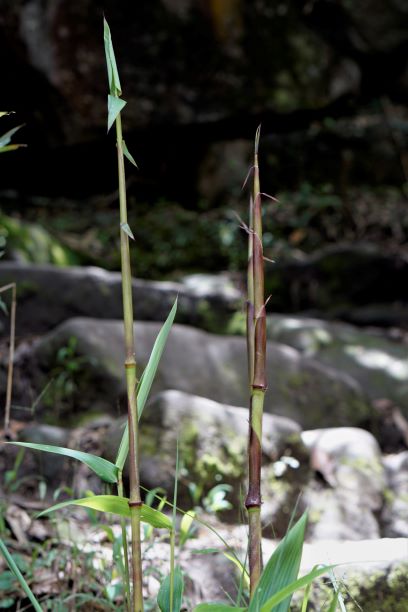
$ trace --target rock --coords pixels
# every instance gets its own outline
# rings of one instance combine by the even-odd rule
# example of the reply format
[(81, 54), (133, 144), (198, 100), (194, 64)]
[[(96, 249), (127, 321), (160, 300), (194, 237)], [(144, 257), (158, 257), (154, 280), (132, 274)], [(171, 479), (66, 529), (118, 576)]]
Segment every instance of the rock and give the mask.
[[(174, 390), (170, 390), (161, 393), (152, 398), (143, 415), (141, 423), (141, 478), (143, 485), (149, 488), (162, 487), (170, 494), (174, 485), (177, 440), (179, 445), (182, 468), (180, 481), (182, 493), (186, 499), (185, 484), (192, 483), (202, 490), (202, 497), (210, 489), (220, 483), (233, 485), (232, 497), (235, 505), (240, 503), (239, 494), (246, 471), (247, 458), (246, 454), (248, 431), (248, 409), (220, 404), (211, 400)], [(304, 449), (300, 436), (300, 427), (294, 422), (286, 418), (266, 414), (264, 418), (263, 428), (264, 434), (263, 453), (267, 479), (270, 464), (285, 456), (292, 457), (294, 462)], [(125, 417), (114, 422), (107, 432), (105, 439), (105, 455), (111, 460), (115, 458), (126, 421)]]
[(320, 362), (349, 375), (359, 383), (367, 395), (373, 400), (391, 398), (408, 416), (408, 365), (407, 348), (403, 343), (386, 338), (383, 334), (362, 330), (347, 324), (326, 322), (317, 319), (273, 315), (268, 318), (268, 336), (272, 339), (292, 346), (306, 355), (312, 356)]
[[(367, 612), (405, 612), (408, 606), (408, 582), (407, 578), (408, 564), (407, 557), (408, 539), (388, 539), (381, 539), (339, 542), (332, 540), (328, 540), (305, 544), (302, 559), (300, 572), (302, 576), (318, 564), (339, 564), (333, 570), (342, 593), (347, 611), (355, 612), (363, 610)], [(333, 591), (326, 578), (320, 578), (313, 583), (308, 609), (318, 611), (325, 610)], [(297, 612), (301, 610), (303, 593), (295, 594), (291, 609)], [(270, 541), (264, 539), (263, 544), (265, 559), (269, 557), (276, 545)]]
[(408, 537), (408, 450), (399, 454), (386, 456), (383, 460), (387, 478), (387, 486), (385, 490), (385, 504), (382, 513), (383, 530), (386, 537), (391, 537), (395, 538), (404, 537)]
[(379, 446), (374, 437), (367, 431), (349, 427), (304, 431), (301, 437), (311, 454), (311, 465), (315, 472), (320, 475), (322, 483), (312, 482), (305, 493), (305, 504), (310, 510), (309, 538), (317, 539), (358, 539), (377, 538), (381, 535), (377, 517), (382, 507), (385, 484), (385, 475)]
[[(68, 447), (70, 436), (70, 431), (61, 427), (41, 424), (31, 424), (23, 429), (20, 433), (18, 440), (22, 442), (28, 442), (32, 443)], [(39, 451), (32, 451), (26, 448), (25, 453), (32, 455), (37, 467), (38, 473), (48, 481), (60, 483), (64, 480), (65, 474), (66, 461), (64, 457), (57, 455)]]
[[(51, 378), (70, 368), (68, 381), (73, 389), (71, 406), (73, 410), (85, 411), (91, 407), (103, 411), (115, 411), (118, 399), (125, 394), (123, 371), (123, 327), (121, 321), (106, 321), (84, 318), (76, 318), (66, 322), (34, 344), (29, 361), (20, 364), (26, 373), (33, 376), (37, 394)], [(269, 388), (265, 398), (265, 411), (291, 418), (305, 427), (334, 426), (359, 423), (370, 418), (371, 409), (358, 385), (353, 379), (302, 355), (294, 349), (284, 345), (268, 343), (267, 374)], [(174, 389), (237, 406), (248, 406), (248, 392), (245, 338), (213, 335), (187, 326), (174, 325), (151, 392)], [(135, 325), (136, 351), (140, 373), (146, 365), (152, 346), (160, 328), (158, 323), (140, 322)], [(76, 338), (72, 356), (63, 364), (57, 362), (58, 350), (72, 345), (72, 338)]]
[[(0, 267), (0, 286), (10, 282), (17, 282), (17, 324), (18, 334), (32, 334), (47, 331), (72, 316), (90, 316), (103, 319), (122, 318), (122, 294), (120, 273), (106, 271), (96, 267), (77, 267), (59, 268), (49, 265), (33, 265), (10, 262), (1, 262)], [(135, 316), (142, 320), (164, 321), (178, 295), (178, 321), (205, 327), (222, 328), (230, 316), (241, 304), (240, 294), (232, 285), (226, 276), (197, 275), (192, 277), (186, 277), (183, 283), (134, 279), (133, 286)]]

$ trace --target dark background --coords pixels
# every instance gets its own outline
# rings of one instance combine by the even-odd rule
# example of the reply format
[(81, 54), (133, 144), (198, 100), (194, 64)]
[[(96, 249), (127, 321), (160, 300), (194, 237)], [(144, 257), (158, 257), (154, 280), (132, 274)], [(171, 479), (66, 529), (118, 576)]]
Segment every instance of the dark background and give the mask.
[[(262, 124), (261, 156), (262, 190), (280, 197), (281, 208), (266, 203), (266, 247), (285, 254), (295, 249), (305, 254), (332, 242), (367, 240), (389, 250), (404, 248), (407, 227), (406, 204), (408, 118), (405, 107), (408, 85), (408, 4), (401, 0), (281, 0), (151, 0), (147, 1), (37, 0), (1, 0), (0, 49), (2, 70), (1, 107), (17, 114), (1, 120), (5, 130), (21, 122), (26, 125), (13, 139), (29, 146), (2, 157), (0, 184), (2, 210), (13, 217), (39, 223), (84, 263), (98, 263), (116, 269), (119, 260), (112, 253), (116, 238), (110, 234), (116, 202), (116, 170), (114, 134), (106, 135), (106, 110), (107, 82), (103, 44), (103, 12), (110, 24), (126, 105), (123, 115), (126, 142), (141, 169), (127, 168), (130, 205), (147, 224), (142, 231), (135, 227), (140, 275), (158, 277), (202, 269), (240, 268), (243, 260), (234, 211), (245, 217), (246, 197), (240, 189), (251, 161), (252, 141), (258, 123)], [(93, 230), (93, 239), (85, 247), (80, 238)]]

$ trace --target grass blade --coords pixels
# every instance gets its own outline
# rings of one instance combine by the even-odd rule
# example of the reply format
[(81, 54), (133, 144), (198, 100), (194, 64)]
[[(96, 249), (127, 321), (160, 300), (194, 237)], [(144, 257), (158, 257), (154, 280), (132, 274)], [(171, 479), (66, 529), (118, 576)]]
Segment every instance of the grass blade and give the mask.
[(111, 95), (116, 97), (121, 95), (122, 91), (113, 47), (110, 29), (108, 23), (104, 17), (104, 46), (105, 50), (106, 62), (108, 73), (109, 87)]
[(11, 141), (13, 135), (25, 125), (23, 124), (18, 126), (11, 129), (0, 137), (0, 147), (4, 147), (8, 145)]
[(85, 464), (105, 482), (112, 483), (112, 484), (117, 483), (118, 477), (118, 469), (116, 465), (105, 459), (91, 454), (63, 447), (23, 442), (10, 442), (10, 444), (60, 455), (76, 459)]
[[(174, 571), (173, 586), (171, 583), (170, 575), (166, 576), (166, 577), (161, 584), (157, 598), (157, 602), (161, 612), (180, 612), (184, 588), (184, 579), (180, 568), (178, 565)], [(172, 608), (171, 610), (170, 603), (172, 599)], [(171, 598), (171, 591), (173, 592), (173, 596)]]
[[(137, 397), (138, 414), (140, 419), (145, 405), (163, 352), (177, 311), (177, 298), (172, 308), (156, 339), (147, 365), (140, 380), (136, 391)], [(118, 468), (122, 471), (129, 451), (128, 425), (126, 424), (115, 463)]]
[(3, 541), (0, 538), (0, 551), (3, 555), (10, 569), (13, 573), (19, 582), (23, 590), (29, 599), (33, 607), (36, 612), (42, 612), (41, 606), (39, 604), (21, 572), (16, 564), (14, 560)]
[[(258, 612), (271, 597), (295, 581), (298, 575), (302, 553), (304, 537), (308, 514), (304, 513), (297, 523), (289, 530), (285, 537), (275, 550), (264, 569), (249, 607), (249, 612)], [(287, 612), (291, 601), (291, 594), (286, 599), (277, 605), (273, 612)]]
[[(38, 514), (37, 517), (40, 517), (55, 511), (71, 505), (75, 505), (90, 508), (102, 512), (110, 513), (126, 517), (130, 517), (129, 499), (124, 497), (109, 495), (98, 495), (75, 500), (71, 500), (54, 505)], [(172, 529), (172, 521), (168, 516), (142, 503), (141, 512), (141, 521), (147, 523), (156, 528)]]
[(325, 573), (333, 566), (325, 566), (311, 570), (311, 572), (289, 584), (265, 602), (260, 609), (260, 612), (270, 612), (276, 608), (276, 606), (285, 600), (297, 590), (304, 588), (313, 582), (313, 580)]
[(122, 140), (122, 142), (123, 152), (126, 158), (137, 168), (138, 168), (137, 164), (133, 157), (129, 151), (126, 144), (124, 140)]

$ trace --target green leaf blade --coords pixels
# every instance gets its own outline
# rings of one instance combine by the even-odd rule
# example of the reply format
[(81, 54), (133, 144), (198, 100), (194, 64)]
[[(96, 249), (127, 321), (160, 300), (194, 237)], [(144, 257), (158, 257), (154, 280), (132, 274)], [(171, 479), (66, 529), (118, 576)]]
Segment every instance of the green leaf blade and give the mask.
[[(11, 129), (0, 137), (0, 147), (4, 147), (10, 143), (13, 135), (25, 125), (23, 124), (18, 126)], [(16, 146), (20, 146), (18, 145), (13, 145)]]
[(124, 140), (122, 140), (122, 144), (123, 152), (126, 158), (137, 168), (138, 168), (137, 164), (133, 157), (129, 151), (126, 144)]
[(134, 236), (130, 227), (128, 223), (122, 223), (120, 226), (121, 230), (130, 238), (133, 240), (135, 240)]
[[(97, 495), (88, 497), (59, 503), (43, 511), (36, 516), (41, 517), (60, 509), (73, 505), (89, 508), (97, 511), (114, 514), (128, 518), (130, 516), (129, 499), (124, 497), (109, 495)], [(172, 529), (172, 522), (168, 516), (143, 504), (141, 505), (141, 521), (147, 523), (156, 528)]]
[(126, 101), (118, 97), (113, 96), (109, 94), (108, 97), (108, 126), (107, 131), (109, 132), (118, 115), (122, 111), (126, 104)]
[(86, 465), (105, 482), (113, 484), (117, 483), (118, 479), (118, 467), (111, 462), (103, 458), (87, 453), (68, 448), (49, 445), (39, 444), (24, 442), (10, 442), (10, 444), (35, 450), (52, 453), (75, 459)]
[(108, 23), (104, 17), (104, 43), (106, 62), (108, 74), (109, 86), (110, 91), (111, 95), (115, 97), (120, 96), (122, 92), (121, 87), (113, 46), (110, 29)]
[[(307, 513), (304, 513), (295, 525), (291, 528), (275, 550), (265, 567), (262, 574), (249, 607), (249, 612), (258, 612), (262, 607), (274, 595), (289, 585), (297, 580), (301, 560), (305, 531), (307, 520)], [(288, 595), (287, 598), (282, 601), (273, 608), (274, 612), (288, 612), (292, 595)]]
[(21, 572), (3, 541), (0, 538), (0, 551), (5, 559), (10, 569), (20, 584), (23, 590), (29, 599), (33, 607), (36, 612), (42, 612), (42, 609)]
[[(142, 414), (162, 355), (172, 326), (174, 321), (177, 310), (177, 305), (178, 301), (177, 297), (169, 314), (156, 339), (147, 365), (140, 380), (137, 391), (137, 403), (139, 420)], [(129, 446), (128, 425), (126, 424), (115, 463), (119, 470), (123, 471), (124, 465), (128, 454)]]
[(166, 576), (166, 577), (161, 584), (157, 598), (157, 602), (161, 612), (180, 612), (184, 588), (184, 579), (180, 567), (176, 566), (174, 573), (173, 604), (173, 609), (170, 611), (170, 575)]

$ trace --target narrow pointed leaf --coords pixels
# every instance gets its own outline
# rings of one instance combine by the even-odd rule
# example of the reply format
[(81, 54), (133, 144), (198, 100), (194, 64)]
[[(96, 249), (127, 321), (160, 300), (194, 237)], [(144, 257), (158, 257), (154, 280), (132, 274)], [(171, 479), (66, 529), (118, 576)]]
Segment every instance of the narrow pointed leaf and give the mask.
[(0, 111), (0, 117), (13, 114), (16, 112), (14, 111)]
[(190, 532), (191, 527), (194, 521), (196, 514), (194, 510), (190, 510), (184, 514), (182, 519), (180, 523), (180, 532), (179, 536), (180, 542), (180, 546), (183, 546), (188, 539)]
[(0, 137), (0, 147), (3, 147), (9, 144), (11, 141), (12, 136), (20, 129), (22, 128), (24, 124), (18, 126), (13, 128), (1, 136)]
[(180, 567), (176, 567), (174, 573), (173, 605), (173, 609), (170, 611), (170, 575), (166, 576), (166, 577), (161, 584), (157, 598), (157, 602), (161, 612), (180, 612), (184, 588), (184, 579)]
[(339, 601), (339, 594), (338, 592), (334, 592), (333, 598), (329, 607), (328, 612), (335, 612), (337, 609)]
[(134, 236), (128, 223), (122, 223), (120, 226), (122, 231), (130, 238), (133, 240), (135, 240)]
[(110, 29), (108, 23), (104, 17), (104, 44), (106, 61), (108, 74), (109, 84), (110, 93), (114, 96), (120, 96), (122, 92), (113, 46), (112, 41)]
[(220, 603), (204, 603), (200, 604), (194, 608), (193, 612), (230, 612), (232, 609), (236, 612), (246, 612), (249, 608), (238, 607)]
[(312, 570), (312, 571), (283, 588), (264, 603), (260, 609), (260, 612), (270, 612), (276, 609), (276, 606), (292, 595), (295, 591), (304, 588), (310, 584), (318, 577), (327, 572), (332, 566), (324, 566)]
[(126, 158), (137, 168), (138, 168), (137, 164), (133, 157), (129, 151), (126, 144), (124, 140), (122, 140), (122, 144), (123, 152)]
[[(177, 311), (177, 297), (169, 314), (156, 339), (147, 365), (140, 380), (137, 390), (137, 401), (139, 420), (145, 405), (162, 355)], [(128, 426), (126, 424), (115, 462), (120, 471), (122, 471), (128, 454), (129, 446)]]
[[(71, 500), (57, 504), (43, 511), (37, 515), (39, 517), (71, 505), (75, 505), (90, 508), (101, 512), (110, 513), (126, 517), (130, 517), (129, 499), (124, 497), (109, 495), (97, 495), (75, 500)], [(151, 525), (156, 528), (172, 529), (172, 523), (170, 518), (157, 510), (143, 504), (141, 508), (141, 521)]]
[[(291, 528), (274, 552), (268, 562), (263, 571), (257, 587), (251, 601), (249, 608), (249, 612), (258, 612), (267, 601), (274, 595), (292, 583), (297, 579), (301, 560), (305, 530), (307, 521), (307, 515), (305, 512), (297, 523)], [(290, 595), (274, 608), (274, 612), (288, 612), (292, 595)]]
[(26, 147), (28, 145), (22, 144), (11, 144), (0, 148), (0, 153), (12, 151), (17, 150), (17, 149)]
[(117, 483), (118, 469), (116, 465), (105, 459), (91, 454), (63, 447), (22, 442), (11, 442), (11, 444), (45, 452), (52, 453), (76, 459), (85, 464), (93, 471), (104, 481), (110, 483)]
[(108, 97), (108, 133), (111, 128), (117, 117), (126, 104), (126, 101), (118, 97), (113, 96), (109, 94)]
[(36, 612), (42, 612), (42, 608), (38, 602), (17, 565), (14, 560), (3, 541), (0, 538), (0, 551), (4, 557), (10, 569), (14, 574), (31, 603), (33, 608)]

